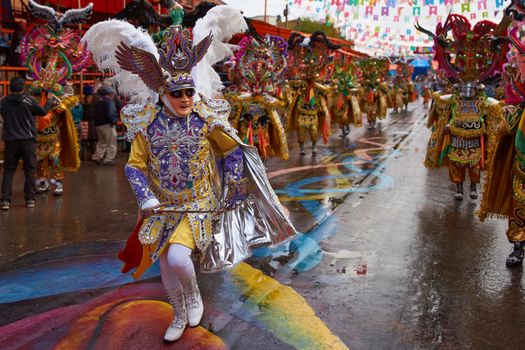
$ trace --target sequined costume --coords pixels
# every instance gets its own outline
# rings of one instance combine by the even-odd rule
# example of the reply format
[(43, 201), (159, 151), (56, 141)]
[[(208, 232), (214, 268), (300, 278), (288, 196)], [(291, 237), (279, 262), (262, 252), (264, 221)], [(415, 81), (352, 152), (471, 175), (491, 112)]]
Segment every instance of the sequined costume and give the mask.
[(284, 91), (287, 102), (287, 131), (297, 131), (301, 154), (305, 154), (304, 145), (308, 137), (312, 143), (312, 155), (317, 152), (317, 141), (322, 134), (323, 140), (327, 144), (330, 133), (331, 118), (329, 110), (329, 100), (333, 91), (331, 85), (321, 83), (317, 81), (318, 75), (326, 66), (328, 62), (328, 53), (330, 49), (339, 48), (328, 40), (323, 32), (314, 32), (308, 40), (300, 34), (293, 32), (288, 41), (289, 49), (289, 79)]
[(352, 65), (345, 68), (337, 68), (333, 76), (335, 81), (335, 93), (337, 97), (332, 108), (335, 121), (338, 123), (342, 131), (342, 135), (345, 136), (350, 132), (350, 125), (357, 127), (362, 127), (362, 119), (360, 103), (359, 103), (363, 93), (362, 89), (358, 82), (357, 75), (357, 67)]
[(40, 118), (37, 128), (36, 146), (37, 162), (37, 190), (42, 191), (47, 189), (49, 178), (53, 184), (61, 183), (64, 177), (64, 170), (71, 171), (77, 171), (80, 166), (79, 149), (79, 145), (78, 138), (72, 115), (71, 110), (78, 102), (77, 96), (68, 96), (63, 99), (58, 106), (51, 111), (44, 117)]
[(506, 94), (504, 112), (500, 114), (496, 124), (495, 142), (488, 148), (487, 167), (482, 198), (478, 217), (483, 221), (489, 216), (503, 217), (508, 219), (508, 227), (506, 233), (507, 238), (513, 245), (513, 250), (506, 261), (507, 267), (522, 265), (525, 243), (525, 119), (524, 115), (525, 89), (524, 65), (525, 49), (525, 43), (516, 37), (517, 27), (511, 31), (509, 37), (512, 44), (512, 53), (509, 64), (505, 66)]
[[(81, 43), (81, 37), (79, 33), (65, 27), (85, 22), (91, 17), (93, 3), (81, 9), (69, 10), (62, 14), (56, 12), (50, 7), (40, 5), (33, 1), (29, 0), (29, 8), (32, 15), (47, 22), (46, 26), (37, 26), (30, 34), (26, 35), (21, 43), (21, 55), (29, 72), (33, 79), (32, 90), (45, 96), (45, 92), (51, 92), (58, 96), (63, 95), (65, 82), (73, 73), (81, 71), (89, 62), (89, 54), (85, 44)], [(80, 164), (78, 139), (71, 113), (71, 109), (78, 103), (78, 98), (71, 96), (62, 98), (60, 105), (49, 113), (45, 118), (41, 118), (37, 130), (36, 146), (37, 158), (37, 192), (47, 191), (50, 182), (55, 185), (54, 193), (60, 195), (63, 191), (64, 170), (75, 171), (79, 168)]]
[(283, 82), (283, 73), (286, 69), (287, 44), (281, 37), (265, 36), (261, 41), (247, 35), (239, 44), (240, 49), (236, 52), (234, 65), (230, 71), (230, 80), (234, 82), (235, 86), (225, 97), (232, 105), (233, 114), (229, 117), (233, 127), (237, 129), (244, 142), (257, 148), (262, 159), (277, 156), (286, 161), (289, 157), (287, 139), (282, 120), (280, 111), (285, 107), (285, 103), (277, 97), (280, 93)]
[[(185, 59), (171, 59), (181, 52), (179, 48), (192, 47), (190, 32), (178, 26), (171, 26), (163, 34), (164, 43), (158, 47), (159, 64), (151, 52), (122, 43), (115, 54), (117, 62), (123, 71), (136, 72), (149, 91), (158, 91), (165, 106), (161, 108), (154, 103), (130, 104), (122, 110), (122, 119), (128, 129), (128, 138), (132, 144), (130, 159), (126, 167), (126, 174), (135, 193), (139, 207), (145, 208), (144, 204), (153, 199), (162, 205), (161, 214), (148, 216), (129, 240), (127, 248), (119, 256), (126, 262), (123, 271), (137, 268), (133, 275), (136, 279), (160, 256), (168, 243), (177, 243), (196, 248), (202, 253), (201, 270), (209, 272), (231, 267), (251, 255), (250, 247), (254, 245), (277, 245), (295, 235), (295, 230), (283, 210), (266, 177), (264, 167), (254, 147), (244, 144), (228, 122), (230, 107), (226, 100), (208, 98), (202, 95), (189, 116), (184, 118), (175, 116), (171, 110), (166, 109), (167, 102), (164, 98), (168, 91), (176, 91), (197, 85), (188, 71), (206, 54), (207, 46), (211, 45), (212, 33), (205, 37), (191, 50), (185, 51)], [(113, 24), (105, 22), (86, 34), (88, 42), (96, 43), (98, 35), (104, 33), (104, 26), (129, 26), (121, 22)], [(143, 247), (139, 260), (134, 243), (139, 240)], [(103, 56), (104, 51), (95, 49), (95, 58)]]
[(488, 141), (487, 131), (491, 129), (486, 123), (487, 119), (496, 118), (501, 112), (501, 106), (497, 100), (480, 95), (469, 99), (455, 95), (441, 95), (434, 92), (433, 97), (434, 103), (429, 115), (428, 126), (432, 128), (432, 133), (428, 145), (424, 164), (431, 169), (448, 164), (450, 180), (457, 185), (465, 181), (465, 172), (468, 171), (471, 182), (480, 183), (480, 173), (486, 157), (485, 150)]
[(389, 103), (389, 90), (387, 82), (385, 80), (388, 70), (388, 60), (384, 59), (374, 59), (361, 60), (359, 63), (360, 68), (363, 73), (363, 93), (361, 101), (361, 109), (363, 113), (366, 113), (369, 128), (374, 127), (378, 119), (385, 119), (387, 114), (387, 110)]
[[(492, 37), (505, 36), (508, 23), (505, 17), (499, 25), (489, 21), (482, 21), (472, 27), (467, 18), (460, 15), (450, 14), (444, 24), (439, 23), (436, 29), (436, 34), (431, 33), (419, 26), (415, 26), (418, 30), (431, 35), (434, 39), (435, 58), (438, 62), (439, 68), (451, 82), (457, 82), (451, 95), (433, 94), (434, 103), (429, 116), (429, 125), (434, 128), (428, 144), (425, 166), (432, 168), (448, 163), (450, 180), (456, 184), (456, 200), (463, 200), (463, 183), (465, 179), (465, 172), (468, 171), (471, 183), (469, 196), (473, 199), (478, 198), (477, 185), (480, 181), (480, 172), (484, 168), (487, 148), (495, 142), (495, 124), (502, 112), (502, 106), (497, 100), (486, 97), (482, 83), (498, 77), (501, 72), (507, 50), (507, 45), (492, 41)], [(453, 39), (444, 40), (450, 32)], [(451, 53), (455, 53), (453, 62)]]
[[(196, 247), (202, 252), (201, 267), (204, 271), (214, 271), (233, 266), (249, 255), (249, 246), (263, 244), (277, 244), (287, 239), (294, 232), (267, 180), (260, 184), (256, 194), (244, 199), (248, 179), (260, 181), (264, 168), (256, 155), (256, 149), (243, 144), (226, 120), (227, 112), (220, 118), (208, 115), (204, 111), (210, 108), (210, 104), (219, 103), (228, 111), (226, 101), (213, 101), (196, 103), (193, 113), (186, 119), (181, 118), (175, 119), (165, 109), (149, 106), (139, 111), (135, 105), (123, 109), (124, 121), (131, 132), (128, 136), (133, 141), (131, 154), (126, 169), (126, 174), (136, 195), (139, 206), (152, 197), (181, 212), (150, 217), (143, 223), (138, 236), (144, 247), (142, 261), (133, 276), (137, 278), (157, 258), (167, 243), (179, 243), (192, 248)], [(278, 221), (268, 221), (263, 227), (253, 226), (255, 217), (264, 221), (269, 216)], [(230, 232), (228, 226), (236, 227), (235, 223), (242, 225), (242, 232)], [(218, 189), (213, 181), (218, 175), (221, 184)], [(257, 201), (257, 195), (264, 195), (264, 204)], [(218, 220), (225, 220), (222, 226), (214, 224)], [(224, 213), (218, 212), (219, 208), (232, 210)], [(250, 174), (253, 168), (262, 174)], [(222, 192), (223, 197), (214, 197)], [(249, 160), (251, 165), (244, 165)], [(219, 244), (226, 244), (219, 249)], [(228, 237), (220, 237), (221, 233)]]

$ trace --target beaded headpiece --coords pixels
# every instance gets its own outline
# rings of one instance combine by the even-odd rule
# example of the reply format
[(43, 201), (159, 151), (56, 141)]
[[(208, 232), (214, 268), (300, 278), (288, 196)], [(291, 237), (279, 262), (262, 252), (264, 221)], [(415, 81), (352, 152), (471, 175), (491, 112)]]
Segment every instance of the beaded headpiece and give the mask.
[(258, 40), (251, 36), (244, 37), (239, 44), (239, 49), (235, 55), (235, 65), (230, 73), (233, 80), (237, 82), (241, 90), (255, 94), (266, 93), (273, 93), (276, 87), (283, 78), (283, 73), (287, 67), (287, 63), (286, 59), (288, 46), (282, 37), (267, 35), (260, 40)]
[(435, 59), (439, 65), (439, 70), (445, 71), (447, 78), (453, 82), (483, 82), (497, 76), (502, 70), (502, 66), (505, 61), (505, 56), (508, 50), (507, 45), (500, 45), (497, 39), (506, 36), (507, 27), (503, 21), (499, 25), (493, 22), (485, 20), (478, 23), (472, 27), (467, 18), (457, 14), (450, 14), (443, 25), (439, 23), (436, 28), (435, 34), (416, 24), (416, 29), (431, 36), (434, 40)]
[(362, 73), (363, 81), (364, 85), (368, 87), (375, 87), (388, 76), (388, 72), (390, 63), (387, 58), (367, 58), (359, 61), (359, 67)]
[(194, 88), (195, 84), (190, 73), (193, 67), (203, 58), (211, 43), (213, 37), (211, 33), (194, 46), (191, 37), (190, 31), (179, 26), (171, 26), (162, 33), (161, 41), (158, 45), (158, 51), (159, 57), (158, 62), (153, 54), (139, 48), (127, 45), (123, 42), (121, 42), (116, 53), (117, 62), (123, 70), (126, 70), (138, 75), (147, 86), (152, 90), (161, 94), (168, 92), (189, 88)]
[(333, 76), (337, 83), (337, 87), (339, 92), (343, 94), (343, 96), (348, 96), (352, 88), (359, 86), (359, 80), (362, 76), (362, 72), (358, 68), (354, 62), (353, 62), (343, 67), (336, 67)]
[(89, 53), (85, 44), (80, 43), (81, 38), (80, 33), (65, 27), (87, 22), (92, 14), (93, 4), (80, 9), (71, 9), (62, 14), (56, 12), (53, 8), (40, 5), (34, 1), (29, 0), (29, 8), (32, 16), (46, 21), (46, 26), (38, 26), (30, 33), (24, 36), (20, 45), (21, 57), (26, 66), (33, 81), (32, 88), (35, 92), (50, 91), (57, 95), (62, 95), (64, 84), (73, 74), (82, 70), (89, 62)]
[(324, 32), (317, 31), (311, 34), (309, 39), (300, 34), (293, 32), (288, 39), (290, 78), (298, 78), (310, 81), (317, 80), (321, 72), (329, 62), (329, 50), (335, 50), (341, 46), (334, 44), (329, 40)]

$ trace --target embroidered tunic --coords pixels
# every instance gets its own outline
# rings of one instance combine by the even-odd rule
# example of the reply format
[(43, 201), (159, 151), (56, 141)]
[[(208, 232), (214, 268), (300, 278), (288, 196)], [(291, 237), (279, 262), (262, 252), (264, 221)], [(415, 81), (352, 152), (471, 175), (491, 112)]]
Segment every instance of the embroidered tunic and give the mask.
[[(136, 267), (133, 277), (137, 278), (160, 256), (167, 245), (175, 243), (198, 249), (202, 252), (201, 269), (205, 271), (214, 271), (231, 267), (251, 254), (250, 245), (275, 245), (293, 237), (296, 233), (288, 218), (284, 215), (283, 210), (265, 175), (264, 168), (255, 148), (242, 144), (227, 120), (229, 105), (224, 100), (210, 100), (195, 105), (192, 113), (186, 118), (175, 117), (164, 110), (152, 105), (128, 105), (123, 110), (123, 120), (128, 128), (128, 138), (132, 143), (132, 149), (125, 171), (140, 208), (149, 207), (148, 203), (160, 202), (166, 210), (161, 213), (155, 213), (144, 220), (138, 231), (138, 239), (143, 247), (140, 262), (123, 268), (123, 271)], [(127, 246), (120, 257), (128, 264), (130, 251)]]

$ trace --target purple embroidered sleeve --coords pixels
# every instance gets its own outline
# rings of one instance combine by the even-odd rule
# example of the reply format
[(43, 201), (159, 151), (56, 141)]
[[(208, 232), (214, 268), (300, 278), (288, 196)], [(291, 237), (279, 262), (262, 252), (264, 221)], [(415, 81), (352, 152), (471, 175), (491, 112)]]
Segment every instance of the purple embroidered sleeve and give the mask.
[(240, 204), (246, 196), (247, 188), (246, 190), (247, 181), (244, 177), (244, 161), (242, 149), (240, 147), (224, 157), (224, 183), (227, 188), (227, 196), (225, 206), (227, 208), (232, 208)]
[(142, 207), (142, 204), (147, 200), (152, 198), (156, 198), (153, 192), (148, 188), (147, 184), (147, 180), (146, 176), (144, 172), (131, 165), (125, 165), (125, 174), (129, 182), (136, 197), (139, 207)]
[(224, 178), (226, 182), (233, 181), (239, 181), (242, 179), (244, 170), (243, 154), (242, 149), (239, 147), (224, 157)]

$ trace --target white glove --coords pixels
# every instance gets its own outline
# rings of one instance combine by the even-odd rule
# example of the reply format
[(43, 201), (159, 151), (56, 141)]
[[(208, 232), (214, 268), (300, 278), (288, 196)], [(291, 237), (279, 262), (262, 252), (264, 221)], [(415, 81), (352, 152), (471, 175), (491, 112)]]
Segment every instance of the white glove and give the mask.
[(144, 202), (141, 207), (141, 210), (146, 210), (154, 207), (160, 204), (160, 202), (155, 198), (150, 198)]

